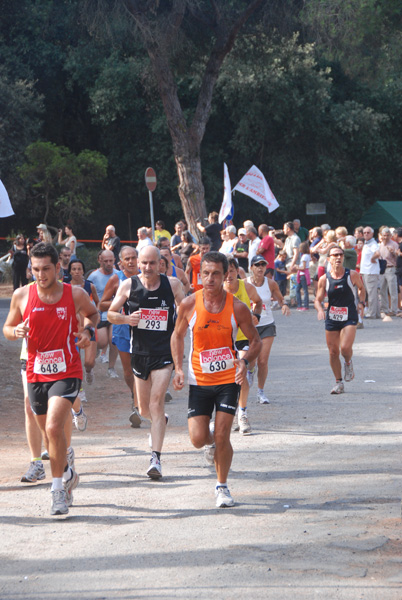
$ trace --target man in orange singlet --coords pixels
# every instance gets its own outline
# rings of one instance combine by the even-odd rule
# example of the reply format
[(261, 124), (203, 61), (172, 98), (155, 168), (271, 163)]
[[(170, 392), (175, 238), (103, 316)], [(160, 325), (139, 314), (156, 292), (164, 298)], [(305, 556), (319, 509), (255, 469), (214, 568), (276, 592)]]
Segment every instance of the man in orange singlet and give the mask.
[(203, 237), (205, 238), (201, 238), (199, 246), (200, 252), (199, 254), (195, 254), (189, 257), (185, 273), (188, 278), (190, 282), (190, 292), (194, 292), (202, 289), (202, 284), (200, 271), (200, 267), (202, 258), (206, 253), (210, 251), (211, 247), (211, 240), (207, 237)]
[[(78, 485), (79, 475), (68, 466), (66, 456), (67, 446), (64, 428), (66, 420), (71, 418), (71, 408), (79, 392), (83, 375), (80, 357), (76, 347), (83, 348), (88, 346), (95, 333), (94, 329), (99, 318), (97, 310), (90, 300), (89, 296), (82, 288), (59, 282), (58, 277), (60, 266), (56, 249), (49, 243), (39, 243), (32, 250), (30, 255), (33, 274), (38, 284), (19, 288), (14, 292), (3, 332), (7, 339), (27, 338), (27, 376), (29, 400), (37, 423), (44, 437), (49, 454), (52, 474), (52, 500), (51, 515), (60, 515), (67, 514), (72, 503), (72, 490)], [(82, 331), (78, 330), (77, 313), (83, 317), (84, 325)]]
[[(173, 386), (177, 391), (184, 387), (184, 373), (182, 368), (184, 351), (184, 339), (188, 328), (192, 331), (189, 361), (189, 398), (188, 419), (190, 439), (196, 448), (206, 447), (206, 456), (214, 462), (218, 479), (215, 492), (217, 508), (233, 506), (234, 502), (227, 486), (227, 477), (233, 457), (233, 451), (230, 441), (230, 433), (236, 409), (240, 387), (245, 379), (249, 362), (256, 358), (261, 348), (261, 341), (252, 321), (249, 308), (222, 288), (228, 268), (228, 262), (226, 256), (218, 252), (208, 252), (201, 259), (201, 277), (203, 288), (185, 299), (180, 305), (177, 320), (171, 342), (172, 354), (175, 367)], [(249, 341), (249, 348), (239, 361), (235, 347), (235, 340), (239, 326)], [(210, 431), (210, 422), (215, 407), (216, 411), (214, 431)]]

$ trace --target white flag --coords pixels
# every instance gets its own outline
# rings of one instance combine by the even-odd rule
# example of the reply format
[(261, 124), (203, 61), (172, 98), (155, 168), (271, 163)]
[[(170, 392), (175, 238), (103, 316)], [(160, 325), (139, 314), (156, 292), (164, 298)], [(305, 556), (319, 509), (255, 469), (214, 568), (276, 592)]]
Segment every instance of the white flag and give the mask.
[(7, 217), (11, 216), (15, 214), (12, 208), (8, 194), (1, 180), (0, 181), (0, 218), (3, 217)]
[(218, 219), (221, 224), (225, 219), (230, 220), (233, 218), (234, 213), (234, 209), (232, 199), (231, 186), (228, 169), (226, 163), (224, 163), (224, 195)]
[(279, 205), (268, 184), (262, 172), (254, 165), (253, 165), (236, 186), (233, 191), (237, 190), (249, 196), (267, 208), (270, 213), (274, 211)]

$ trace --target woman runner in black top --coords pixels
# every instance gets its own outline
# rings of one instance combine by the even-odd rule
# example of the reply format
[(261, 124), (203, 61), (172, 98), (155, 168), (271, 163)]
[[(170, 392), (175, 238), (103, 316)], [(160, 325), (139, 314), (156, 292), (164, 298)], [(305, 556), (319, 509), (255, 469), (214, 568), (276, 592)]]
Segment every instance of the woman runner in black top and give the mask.
[[(342, 380), (342, 369), (339, 354), (341, 353), (345, 361), (344, 366), (344, 381), (350, 381), (354, 378), (353, 363), (352, 365), (353, 346), (358, 318), (356, 306), (356, 297), (354, 289), (357, 289), (359, 300), (358, 306), (361, 314), (363, 316), (365, 294), (365, 289), (360, 276), (356, 271), (345, 269), (343, 265), (344, 253), (340, 247), (334, 246), (329, 251), (328, 258), (330, 265), (329, 273), (320, 276), (317, 293), (314, 305), (317, 311), (319, 320), (325, 320), (326, 339), (330, 357), (330, 364), (336, 380), (336, 385), (331, 389), (331, 394), (339, 394), (344, 392), (344, 384)], [(321, 305), (327, 292), (328, 298), (328, 308), (326, 313)]]

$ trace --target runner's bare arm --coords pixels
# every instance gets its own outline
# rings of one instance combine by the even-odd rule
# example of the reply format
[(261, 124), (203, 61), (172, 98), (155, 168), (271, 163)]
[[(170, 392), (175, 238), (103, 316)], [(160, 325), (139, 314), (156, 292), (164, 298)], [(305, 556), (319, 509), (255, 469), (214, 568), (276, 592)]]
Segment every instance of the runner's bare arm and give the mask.
[[(262, 300), (258, 294), (257, 290), (256, 290), (255, 286), (248, 282), (245, 282), (245, 285), (246, 291), (250, 299), (254, 306), (253, 308), (253, 312), (259, 315), (261, 314), (262, 310), (263, 304)], [(258, 320), (256, 319), (256, 320), (258, 324)]]
[(95, 285), (92, 282), (91, 284), (91, 291), (93, 299), (98, 310), (99, 310), (99, 300)]
[(174, 331), (171, 338), (171, 347), (172, 355), (175, 367), (175, 374), (173, 380), (173, 386), (175, 390), (179, 390), (183, 388), (184, 384), (183, 360), (184, 352), (184, 342), (189, 323), (190, 317), (194, 309), (195, 303), (195, 296), (189, 296), (183, 300), (178, 309), (178, 316), (176, 322)]
[(99, 309), (102, 312), (107, 311), (110, 307), (113, 297), (114, 297), (119, 286), (119, 282), (118, 275), (116, 274), (111, 276), (107, 282), (101, 300), (100, 298)]
[(6, 339), (11, 340), (27, 337), (29, 331), (28, 318), (23, 322), (23, 316), (28, 298), (28, 287), (23, 287), (18, 289), (14, 292), (11, 300), (10, 309), (3, 328), (3, 333)]
[(238, 368), (236, 372), (235, 380), (237, 384), (242, 385), (247, 373), (247, 366), (243, 359), (246, 359), (249, 363), (256, 359), (261, 350), (262, 344), (258, 333), (252, 322), (251, 314), (247, 306), (236, 298), (233, 298), (233, 309), (236, 320), (243, 333), (249, 341), (249, 348), (241, 359), (234, 361)]
[(185, 297), (182, 284), (177, 278), (173, 277), (168, 277), (173, 292), (176, 305), (178, 307), (181, 303)]
[(178, 277), (181, 282), (183, 286), (185, 296), (187, 294), (190, 288), (190, 284), (188, 279), (183, 269), (180, 269), (179, 277)]
[(291, 313), (288, 305), (286, 304), (284, 299), (281, 293), (278, 285), (277, 282), (271, 279), (267, 278), (268, 283), (271, 291), (271, 295), (274, 300), (278, 301), (279, 304), (282, 310), (282, 314), (286, 316), (290, 316)]
[(107, 317), (108, 321), (114, 324), (128, 324), (132, 326), (137, 326), (141, 316), (141, 311), (136, 311), (128, 315), (121, 314), (120, 310), (129, 297), (131, 288), (131, 278), (124, 281), (119, 287), (107, 313)]
[(357, 287), (358, 299), (359, 299), (358, 308), (361, 317), (363, 318), (364, 314), (365, 301), (366, 295), (366, 290), (364, 285), (362, 279), (361, 275), (357, 272), (352, 270), (350, 273), (352, 283)]
[(89, 346), (92, 333), (85, 327), (95, 328), (99, 320), (99, 314), (97, 309), (91, 301), (88, 294), (81, 288), (77, 286), (72, 286), (72, 294), (76, 313), (83, 317), (83, 329), (77, 332), (73, 332), (77, 339), (76, 345), (80, 348), (85, 348)]
[(325, 312), (322, 306), (322, 303), (325, 297), (325, 292), (326, 276), (325, 274), (320, 277), (318, 284), (317, 292), (316, 297), (314, 302), (314, 306), (317, 311), (317, 316), (318, 320), (325, 320)]

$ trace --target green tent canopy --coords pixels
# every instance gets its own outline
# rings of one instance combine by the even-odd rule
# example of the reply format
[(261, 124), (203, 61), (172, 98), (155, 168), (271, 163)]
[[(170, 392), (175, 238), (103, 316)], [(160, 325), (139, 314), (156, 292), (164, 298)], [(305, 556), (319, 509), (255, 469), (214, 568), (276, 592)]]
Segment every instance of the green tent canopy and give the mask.
[(363, 226), (370, 225), (373, 229), (377, 229), (382, 225), (386, 225), (390, 227), (402, 227), (402, 201), (376, 201), (361, 217), (356, 226), (362, 225)]

